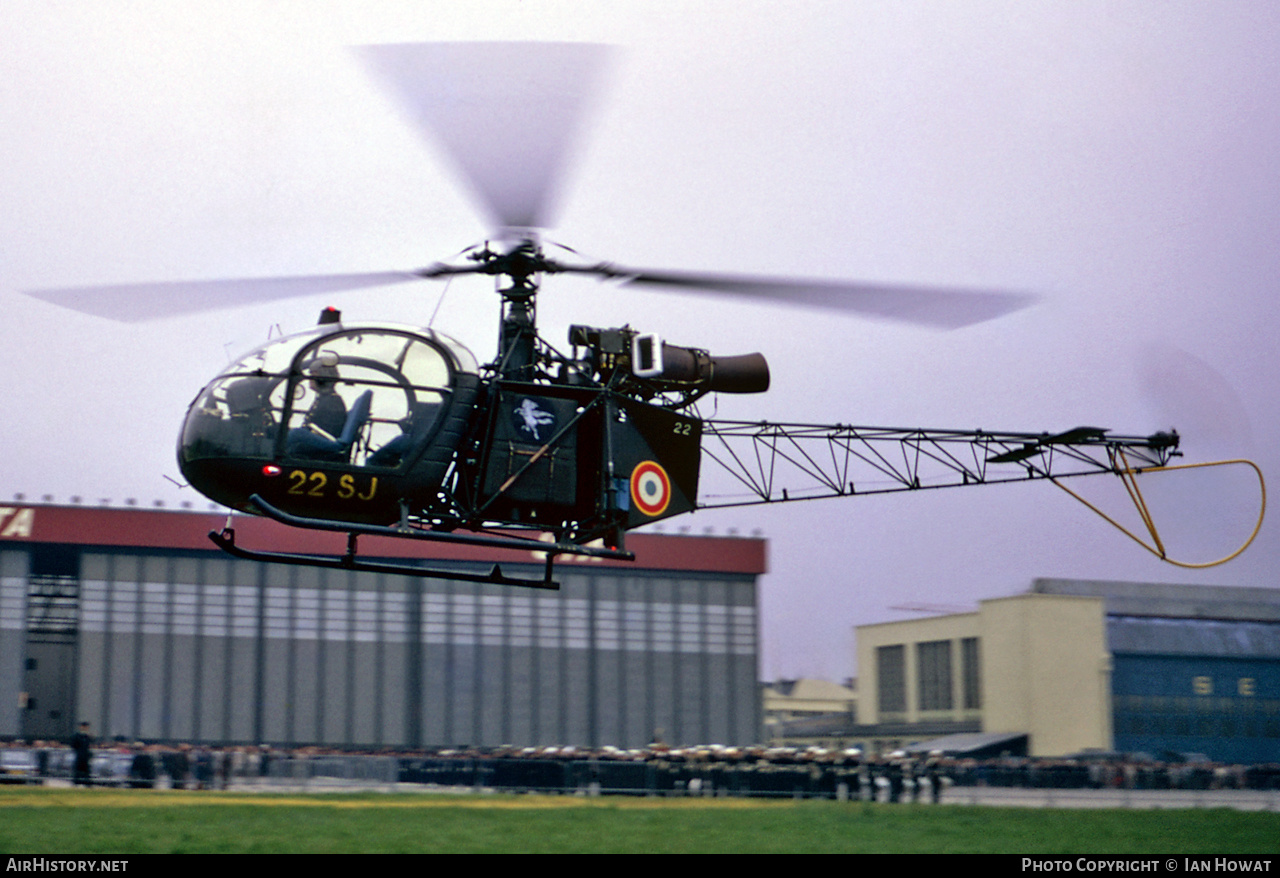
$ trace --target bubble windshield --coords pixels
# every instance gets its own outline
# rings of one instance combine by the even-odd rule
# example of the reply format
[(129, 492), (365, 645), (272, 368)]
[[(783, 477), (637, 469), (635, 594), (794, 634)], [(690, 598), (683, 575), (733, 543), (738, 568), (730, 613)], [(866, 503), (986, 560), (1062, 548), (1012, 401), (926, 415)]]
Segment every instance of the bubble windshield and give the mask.
[(330, 325), (268, 343), (240, 358), (205, 388), (190, 409), (180, 445), (183, 460), (213, 457), (298, 460), (388, 468), (398, 467), (430, 436), (454, 386), (454, 373), (477, 369), (471, 353), (453, 341), (429, 331), (384, 326), (350, 327)]

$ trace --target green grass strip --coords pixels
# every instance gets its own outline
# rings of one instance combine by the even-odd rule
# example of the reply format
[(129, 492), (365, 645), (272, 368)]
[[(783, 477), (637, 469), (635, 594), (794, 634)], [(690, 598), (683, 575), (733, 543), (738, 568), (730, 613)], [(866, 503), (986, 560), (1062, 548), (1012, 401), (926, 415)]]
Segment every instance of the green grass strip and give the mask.
[(73, 854), (190, 853), (671, 853), (676, 852), (803, 853), (1274, 854), (1280, 846), (1280, 814), (1221, 809), (1117, 810), (1022, 808), (721, 799), (591, 798), (559, 796), (391, 794), (264, 794), (140, 791), (17, 789), (0, 791), (0, 853)]

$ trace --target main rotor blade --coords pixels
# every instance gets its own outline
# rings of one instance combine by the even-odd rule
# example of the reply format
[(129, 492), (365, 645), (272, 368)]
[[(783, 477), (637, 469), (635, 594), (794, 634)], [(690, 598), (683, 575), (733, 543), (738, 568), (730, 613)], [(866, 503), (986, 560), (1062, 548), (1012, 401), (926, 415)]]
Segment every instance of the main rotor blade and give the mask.
[(56, 288), (25, 291), (31, 297), (77, 311), (126, 322), (139, 322), (282, 299), (401, 283), (433, 276), (433, 268), (418, 272), (380, 272), (245, 279), (228, 279), (188, 282), (166, 282)]
[(520, 42), (514, 43), (461, 43), (373, 45), (356, 48), (365, 63), (390, 90), (417, 124), (430, 131), (457, 165), (497, 226), (537, 228), (551, 225), (560, 180), (608, 59), (611, 47), (593, 44)]
[(603, 273), (621, 277), (624, 284), (673, 287), (740, 298), (754, 298), (857, 313), (867, 316), (947, 329), (953, 329), (993, 319), (1031, 305), (1037, 298), (1029, 294), (983, 290), (950, 289), (921, 286), (746, 276), (695, 272), (635, 271), (609, 266)]

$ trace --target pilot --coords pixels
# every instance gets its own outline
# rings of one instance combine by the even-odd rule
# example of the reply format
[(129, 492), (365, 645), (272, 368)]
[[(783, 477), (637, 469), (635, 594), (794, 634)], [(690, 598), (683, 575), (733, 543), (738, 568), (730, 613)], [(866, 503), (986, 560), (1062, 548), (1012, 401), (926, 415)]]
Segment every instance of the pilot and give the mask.
[(335, 366), (318, 364), (310, 368), (311, 386), (317, 397), (305, 417), (304, 424), (318, 428), (330, 438), (336, 437), (342, 433), (347, 417), (347, 406), (337, 391), (338, 370)]

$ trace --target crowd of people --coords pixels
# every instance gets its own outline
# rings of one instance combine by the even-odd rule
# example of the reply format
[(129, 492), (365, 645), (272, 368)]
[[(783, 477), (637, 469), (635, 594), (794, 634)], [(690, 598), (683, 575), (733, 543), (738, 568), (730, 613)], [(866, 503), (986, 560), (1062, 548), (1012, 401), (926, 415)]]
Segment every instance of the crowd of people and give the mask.
[(0, 744), (0, 778), (9, 782), (103, 784), (137, 788), (225, 789), (322, 781), (550, 791), (590, 790), (628, 794), (711, 794), (822, 797), (886, 801), (937, 801), (947, 786), (1106, 789), (1280, 790), (1280, 765), (1222, 765), (1204, 761), (1169, 763), (1116, 755), (1105, 758), (1049, 759), (1006, 756), (994, 759), (953, 758), (942, 754), (869, 756), (853, 749), (703, 746), (673, 748), (657, 742), (641, 749), (560, 747), (490, 747), (410, 749), (369, 749), (259, 745), (213, 746), (185, 743), (99, 742), (94, 746), (85, 727), (70, 742), (16, 741)]

